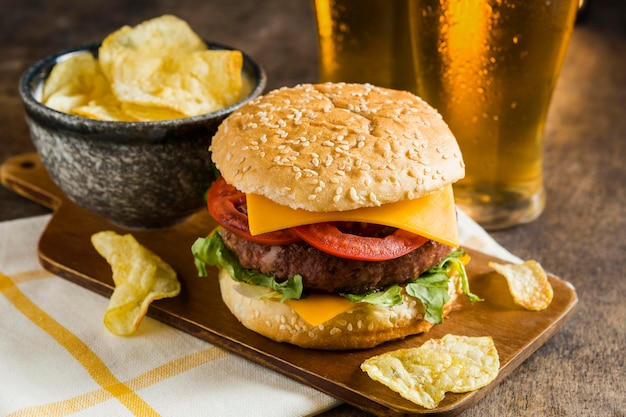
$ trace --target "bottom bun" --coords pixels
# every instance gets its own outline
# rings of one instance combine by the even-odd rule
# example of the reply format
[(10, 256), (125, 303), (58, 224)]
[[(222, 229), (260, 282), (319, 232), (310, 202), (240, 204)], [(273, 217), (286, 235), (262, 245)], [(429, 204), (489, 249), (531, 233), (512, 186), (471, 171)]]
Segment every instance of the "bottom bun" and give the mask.
[[(338, 315), (321, 325), (313, 326), (304, 320), (286, 304), (272, 300), (264, 300), (247, 296), (238, 286), (250, 286), (233, 280), (225, 269), (219, 267), (219, 279), (222, 298), (231, 312), (244, 326), (253, 331), (278, 342), (284, 342), (307, 348), (330, 350), (364, 349), (373, 347), (384, 342), (403, 338), (407, 336), (427, 332), (434, 325), (424, 319), (425, 306), (419, 301), (403, 294), (404, 303), (390, 308), (379, 307), (368, 303), (356, 303), (353, 309)], [(444, 307), (444, 317), (448, 315), (457, 299), (457, 285), (451, 278), (449, 292), (451, 297)]]

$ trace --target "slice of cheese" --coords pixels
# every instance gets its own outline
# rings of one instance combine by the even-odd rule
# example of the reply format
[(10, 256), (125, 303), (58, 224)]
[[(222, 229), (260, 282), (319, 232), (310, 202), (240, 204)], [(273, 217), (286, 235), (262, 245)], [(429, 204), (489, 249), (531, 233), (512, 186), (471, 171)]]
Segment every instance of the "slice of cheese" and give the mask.
[(305, 298), (297, 300), (285, 300), (285, 304), (291, 308), (304, 320), (313, 326), (318, 326), (337, 316), (354, 308), (355, 303), (348, 300), (338, 295), (313, 293), (309, 295)]
[(405, 230), (428, 238), (453, 247), (459, 247), (459, 241), (457, 219), (452, 186), (450, 185), (442, 189), (419, 199), (402, 201), (383, 205), (378, 207), (370, 207), (338, 212), (313, 212), (292, 208), (278, 204), (262, 196), (254, 194), (247, 195), (247, 203), (249, 226), (252, 235), (260, 234), (307, 224), (334, 221), (351, 221), (385, 225)]

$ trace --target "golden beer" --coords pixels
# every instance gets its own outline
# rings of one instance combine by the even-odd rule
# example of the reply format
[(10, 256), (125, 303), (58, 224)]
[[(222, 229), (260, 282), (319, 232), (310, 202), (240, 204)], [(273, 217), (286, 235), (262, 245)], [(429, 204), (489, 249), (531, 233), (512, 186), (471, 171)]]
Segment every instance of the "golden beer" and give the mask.
[(466, 165), (466, 177), (455, 185), (455, 196), (458, 204), (471, 216), (486, 228), (495, 229), (533, 220), (542, 212), (545, 200), (542, 181), (542, 140), (548, 107), (566, 51), (580, 0), (410, 0), (409, 16), (418, 94), (440, 111), (459, 142)]
[(320, 81), (371, 83), (383, 87), (413, 91), (415, 87), (408, 16), (408, 0), (313, 0), (318, 32), (320, 59)]

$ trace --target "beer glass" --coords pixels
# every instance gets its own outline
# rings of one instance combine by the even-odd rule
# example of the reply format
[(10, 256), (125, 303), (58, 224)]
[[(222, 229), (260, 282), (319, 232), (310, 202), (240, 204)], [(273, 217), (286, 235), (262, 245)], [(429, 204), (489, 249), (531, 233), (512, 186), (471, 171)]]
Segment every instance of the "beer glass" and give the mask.
[(408, 11), (416, 78), (416, 92), (440, 112), (458, 140), (466, 165), (466, 177), (455, 185), (456, 203), (484, 227), (492, 230), (532, 221), (543, 211), (545, 200), (542, 173), (542, 142), (547, 112), (573, 27), (579, 0), (409, 0)]
[(411, 91), (415, 91), (415, 75), (414, 77), (408, 17), (408, 0), (313, 0), (318, 33), (320, 66), (320, 81), (371, 83), (378, 86)]

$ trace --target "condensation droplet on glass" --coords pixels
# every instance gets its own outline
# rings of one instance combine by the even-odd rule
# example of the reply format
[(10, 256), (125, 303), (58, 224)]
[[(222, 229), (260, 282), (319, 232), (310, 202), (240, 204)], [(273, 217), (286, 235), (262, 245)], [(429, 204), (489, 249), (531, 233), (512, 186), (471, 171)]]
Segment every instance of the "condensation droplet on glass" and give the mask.
[(478, 92), (480, 94), (484, 94), (485, 91), (484, 88), (480, 87), (478, 87), (476, 88), (476, 92)]
[(499, 122), (499, 117), (498, 115), (494, 115), (493, 118), (493, 120), (497, 122), (498, 120)]
[(519, 39), (517, 36), (514, 36), (513, 39), (513, 43), (516, 44), (518, 43)]
[(510, 107), (512, 108), (510, 109), (515, 109), (517, 106), (517, 102), (511, 102)]

